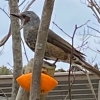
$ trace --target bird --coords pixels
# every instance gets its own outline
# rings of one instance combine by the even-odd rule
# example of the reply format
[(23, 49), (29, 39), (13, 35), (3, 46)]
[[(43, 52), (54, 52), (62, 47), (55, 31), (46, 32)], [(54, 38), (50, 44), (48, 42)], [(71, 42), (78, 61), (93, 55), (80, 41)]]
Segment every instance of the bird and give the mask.
[[(85, 54), (84, 54), (77, 50), (73, 47), (72, 46), (71, 44), (62, 38), (50, 29), (48, 31), (48, 36), (47, 40), (45, 53), (44, 55), (44, 59), (49, 60), (59, 61), (69, 63), (71, 62), (69, 61), (72, 60), (72, 64), (73, 63), (77, 64), (83, 67), (91, 72), (92, 72), (100, 77), (100, 73), (97, 69), (93, 68), (90, 64), (85, 61)], [(11, 15), (20, 19), (21, 21), (21, 26), (23, 29), (23, 35), (25, 42), (30, 49), (34, 52), (35, 50), (35, 46), (38, 32), (39, 26), (41, 20), (40, 19), (36, 13), (32, 11), (25, 11), (19, 14), (13, 13), (11, 13)], [(73, 48), (73, 54), (72, 59), (71, 58), (71, 54)]]

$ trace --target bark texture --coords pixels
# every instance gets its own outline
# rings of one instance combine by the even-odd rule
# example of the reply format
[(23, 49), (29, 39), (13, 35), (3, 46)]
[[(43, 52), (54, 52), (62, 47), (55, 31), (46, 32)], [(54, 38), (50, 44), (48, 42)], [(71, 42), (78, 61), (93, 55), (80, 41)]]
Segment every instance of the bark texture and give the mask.
[(44, 56), (46, 45), (46, 44), (48, 36), (48, 31), (50, 23), (52, 13), (53, 9), (54, 1), (56, 0), (45, 0), (42, 14), (42, 18), (40, 24), (38, 32), (36, 44), (35, 53), (33, 64), (34, 68), (33, 66), (32, 73), (32, 79), (30, 93), (30, 100), (40, 100), (40, 77), (43, 61)]
[[(11, 100), (15, 100), (18, 90), (19, 86), (16, 81), (16, 78), (21, 75), (22, 67), (22, 58), (21, 43), (20, 29), (19, 20), (18, 19), (12, 16), (10, 16), (11, 22), (11, 27), (12, 39), (12, 43), (13, 57), (13, 65), (14, 63), (13, 67), (14, 65), (13, 72), (13, 79), (12, 92), (12, 96)], [(19, 13), (18, 4), (18, 0), (9, 0), (9, 3), (10, 13)]]

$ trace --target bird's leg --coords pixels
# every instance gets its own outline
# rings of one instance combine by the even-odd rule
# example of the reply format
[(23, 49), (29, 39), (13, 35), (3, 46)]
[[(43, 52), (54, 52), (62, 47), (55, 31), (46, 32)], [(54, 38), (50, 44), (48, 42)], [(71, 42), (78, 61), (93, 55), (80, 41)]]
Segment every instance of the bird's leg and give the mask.
[(41, 73), (47, 74), (47, 70), (43, 68), (42, 67)]
[(58, 57), (53, 64), (51, 65), (55, 65), (57, 63), (58, 59)]

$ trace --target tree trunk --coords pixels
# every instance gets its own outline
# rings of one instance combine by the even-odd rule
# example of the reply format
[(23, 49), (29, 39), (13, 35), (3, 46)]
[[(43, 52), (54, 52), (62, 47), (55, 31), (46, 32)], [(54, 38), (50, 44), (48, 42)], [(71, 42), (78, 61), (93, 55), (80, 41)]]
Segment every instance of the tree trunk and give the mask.
[[(12, 42), (13, 56), (13, 62), (14, 66), (13, 71), (13, 76), (12, 91), (12, 95), (11, 100), (15, 100), (18, 90), (19, 87), (16, 81), (16, 78), (21, 75), (22, 67), (22, 55), (21, 46), (21, 42), (20, 29), (19, 22), (18, 18), (16, 18), (12, 16), (10, 16), (11, 22), (11, 28), (12, 38)], [(10, 13), (19, 13), (18, 4), (18, 0), (9, 0)]]
[(50, 23), (52, 13), (53, 9), (54, 1), (56, 0), (45, 0), (43, 9), (42, 16), (38, 32), (36, 44), (35, 50), (35, 54), (34, 58), (33, 65), (34, 66), (32, 70), (32, 79), (30, 93), (30, 100), (40, 100), (40, 78), (41, 72), (43, 61), (45, 51), (47, 39), (48, 37), (48, 31)]

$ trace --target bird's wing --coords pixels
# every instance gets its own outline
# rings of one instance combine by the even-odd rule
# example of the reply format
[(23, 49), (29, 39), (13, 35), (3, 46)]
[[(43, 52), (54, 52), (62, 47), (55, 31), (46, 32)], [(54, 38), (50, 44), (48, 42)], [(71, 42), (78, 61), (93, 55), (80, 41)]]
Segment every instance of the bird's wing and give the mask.
[[(63, 51), (71, 53), (72, 47), (72, 45), (59, 36), (54, 32), (51, 30), (49, 30), (48, 39), (47, 41), (52, 44), (55, 45), (63, 50)], [(80, 59), (85, 59), (84, 56), (85, 55), (74, 48), (73, 49), (73, 54), (79, 58)]]
[[(48, 36), (49, 34), (48, 38), (48, 42), (49, 42), (57, 46), (66, 52), (72, 53), (71, 52), (72, 48), (71, 44), (70, 44), (59, 36), (55, 33), (53, 31), (49, 30), (49, 32)], [(75, 63), (75, 64), (80, 65), (84, 68), (98, 76), (99, 76), (100, 79), (100, 71), (95, 68), (89, 64), (84, 60), (84, 54), (83, 54), (74, 48), (73, 50), (73, 54), (77, 57), (81, 59), (80, 60), (76, 60)]]

